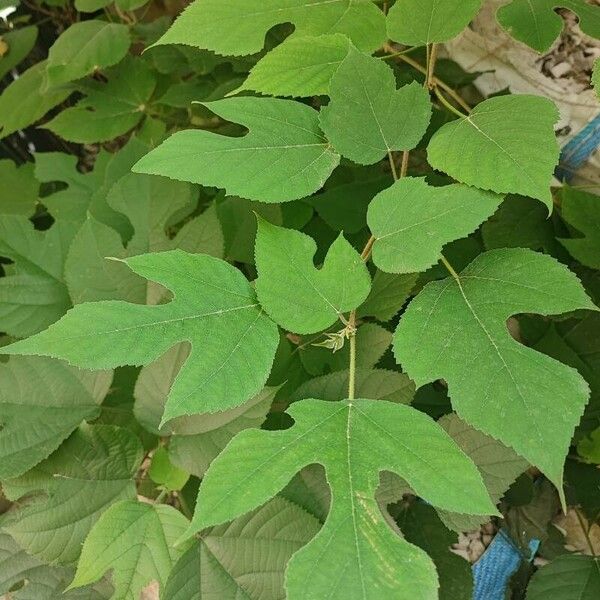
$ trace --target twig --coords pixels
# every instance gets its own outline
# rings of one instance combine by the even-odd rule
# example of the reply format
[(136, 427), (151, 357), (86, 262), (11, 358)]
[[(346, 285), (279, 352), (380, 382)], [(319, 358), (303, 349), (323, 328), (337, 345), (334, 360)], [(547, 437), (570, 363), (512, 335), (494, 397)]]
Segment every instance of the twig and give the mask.
[[(464, 111), (470, 114), (471, 108), (461, 96), (452, 88), (442, 80), (435, 76), (432, 76), (432, 82), (436, 85), (443, 89)], [(427, 75), (427, 69), (413, 59), (404, 54), (400, 54), (395, 57), (406, 63), (425, 75)]]

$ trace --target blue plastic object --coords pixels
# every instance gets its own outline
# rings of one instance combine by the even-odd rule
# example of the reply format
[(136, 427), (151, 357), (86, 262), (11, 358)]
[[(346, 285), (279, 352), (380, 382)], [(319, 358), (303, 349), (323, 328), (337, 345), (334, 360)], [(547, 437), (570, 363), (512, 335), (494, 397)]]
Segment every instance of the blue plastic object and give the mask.
[(559, 164), (555, 172), (556, 177), (560, 180), (569, 182), (588, 159), (600, 145), (600, 113), (590, 122), (562, 148)]
[(529, 543), (530, 556), (524, 556), (505, 531), (501, 529), (480, 559), (473, 565), (474, 585), (473, 600), (504, 600), (508, 584), (511, 577), (517, 570), (522, 560), (532, 561), (541, 543), (538, 539), (532, 539)]

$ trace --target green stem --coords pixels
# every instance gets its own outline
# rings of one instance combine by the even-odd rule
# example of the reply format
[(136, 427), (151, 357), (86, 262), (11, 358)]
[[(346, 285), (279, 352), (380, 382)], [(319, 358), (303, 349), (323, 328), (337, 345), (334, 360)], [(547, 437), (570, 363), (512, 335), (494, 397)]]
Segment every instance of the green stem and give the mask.
[(411, 47), (404, 50), (395, 52), (390, 54), (385, 54), (387, 55), (376, 57), (382, 60), (386, 60), (404, 56), (414, 51), (419, 48), (416, 45), (415, 47)]
[(435, 87), (434, 90), (436, 96), (442, 105), (448, 110), (460, 118), (464, 119), (468, 116), (462, 113), (448, 102), (448, 101), (443, 95), (437, 87)]
[(429, 51), (427, 67), (426, 74), (425, 86), (429, 89), (433, 88), (435, 84), (435, 79), (434, 75), (435, 67), (437, 59), (437, 51), (438, 47), (437, 44), (432, 44)]
[(356, 366), (356, 350), (355, 311), (353, 311), (350, 316), (350, 324), (354, 329), (350, 331), (349, 336), (350, 348), (349, 373), (348, 396), (349, 400), (355, 400), (355, 388)]
[(410, 153), (408, 150), (404, 150), (406, 151), (403, 151), (401, 167), (400, 178), (402, 178), (406, 176), (408, 171), (409, 161), (409, 157)]
[(398, 179), (398, 176), (394, 159), (393, 153), (392, 151), (388, 151), (388, 157), (391, 169), (392, 175), (395, 181), (399, 180)]
[(460, 278), (457, 272), (456, 271), (449, 262), (444, 256), (445, 255), (441, 254), (440, 259), (443, 264), (455, 280), (460, 283)]
[(154, 501), (154, 504), (160, 504), (168, 494), (169, 493), (167, 489), (162, 489), (161, 491)]

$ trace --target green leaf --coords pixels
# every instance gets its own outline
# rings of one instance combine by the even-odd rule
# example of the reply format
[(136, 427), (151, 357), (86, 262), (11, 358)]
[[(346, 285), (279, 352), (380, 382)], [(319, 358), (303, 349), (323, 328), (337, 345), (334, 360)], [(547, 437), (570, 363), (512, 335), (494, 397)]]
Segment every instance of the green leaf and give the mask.
[(26, 217), (32, 216), (38, 201), (39, 184), (34, 177), (33, 163), (26, 163), (18, 167), (13, 161), (5, 159), (0, 161), (0, 181), (3, 185), (0, 189), (0, 215), (20, 215)]
[(584, 265), (596, 269), (600, 269), (600, 197), (589, 193), (566, 186), (561, 189), (560, 196), (561, 200), (560, 209), (561, 217), (571, 226), (583, 234), (583, 238), (578, 236), (571, 239), (559, 238), (560, 243), (566, 248), (571, 255)]
[(208, 254), (217, 258), (224, 258), (224, 234), (218, 216), (215, 204), (213, 202), (199, 215), (187, 221), (179, 230), (171, 241), (171, 248), (178, 248), (191, 253)]
[[(125, 215), (116, 211), (109, 205), (108, 200), (112, 187), (123, 177), (130, 174), (131, 169), (137, 160), (142, 157), (155, 142), (142, 138), (142, 130), (138, 136), (132, 136), (125, 145), (115, 154), (107, 155), (101, 169), (101, 183), (94, 189), (90, 199), (88, 212), (97, 220), (119, 232), (123, 240), (129, 240), (133, 234), (132, 226)], [(98, 161), (96, 161), (96, 171), (98, 168)], [(147, 119), (145, 123), (151, 123)], [(158, 135), (162, 138), (162, 133)]]
[(385, 273), (381, 271), (377, 271), (374, 276), (372, 281), (371, 292), (365, 301), (360, 307), (356, 313), (359, 318), (370, 316), (384, 322), (389, 321), (398, 313), (410, 296), (417, 283), (418, 278), (418, 274), (402, 274), (398, 275)]
[(280, 492), (279, 496), (284, 498), (303, 508), (307, 512), (316, 518), (320, 523), (324, 523), (327, 517), (329, 511), (331, 500), (331, 493), (327, 482), (324, 468), (319, 464), (314, 464), (304, 468), (294, 476), (287, 486)]
[(268, 314), (284, 329), (298, 333), (316, 333), (335, 323), (342, 314), (359, 306), (366, 298), (370, 289), (370, 277), (364, 262), (356, 251), (341, 234), (330, 247), (322, 267), (318, 269), (314, 266), (313, 259), (317, 247), (313, 239), (300, 232), (275, 226), (259, 218), (256, 246), (256, 263), (258, 272), (256, 291), (261, 304)]
[(315, 0), (309, 3), (304, 0), (286, 0), (284, 7), (279, 0), (234, 0), (224, 3), (219, 0), (195, 0), (178, 18), (157, 44), (183, 44), (207, 49), (223, 55), (246, 55), (258, 52), (263, 48), (267, 31), (276, 25), (290, 22), (295, 26), (294, 35), (298, 36), (340, 33), (347, 35), (360, 50), (371, 51), (377, 49), (385, 40), (385, 15), (369, 0)]
[(65, 277), (73, 303), (117, 299), (140, 303), (158, 304), (166, 294), (163, 288), (136, 275), (124, 263), (105, 259), (109, 257), (124, 258), (150, 252), (158, 252), (170, 249), (180, 248), (190, 252), (222, 256), (222, 238), (219, 224), (214, 208), (210, 208), (199, 216), (188, 221), (172, 240), (167, 234), (167, 228), (191, 213), (197, 203), (197, 193), (190, 184), (153, 176), (129, 174), (119, 180), (112, 187), (107, 200), (109, 207), (126, 216), (135, 230), (125, 249), (118, 232), (89, 216), (76, 235), (70, 247), (65, 266)]
[(527, 600), (571, 600), (575, 598), (579, 600), (594, 600), (600, 596), (600, 560), (596, 557), (572, 555), (568, 554), (557, 558), (537, 571), (531, 580), (527, 590)]
[(440, 520), (432, 507), (418, 501), (403, 510), (397, 519), (400, 527), (407, 540), (425, 550), (434, 561), (440, 581), (440, 587), (439, 600), (473, 600), (473, 577), (471, 567), (468, 561), (450, 551), (451, 546), (457, 542), (457, 536), (449, 531)]
[(600, 99), (600, 58), (597, 58), (594, 63), (592, 77), (591, 82), (596, 92), (596, 94)]
[(428, 598), (436, 596), (437, 580), (433, 565), (425, 553), (393, 533), (388, 527), (374, 498), (381, 470), (391, 470), (406, 478), (416, 491), (430, 502), (447, 508), (485, 513), (494, 511), (475, 467), (430, 418), (408, 407), (382, 401), (360, 400), (337, 403), (315, 400), (306, 400), (295, 404), (288, 410), (295, 422), (293, 428), (274, 432), (247, 430), (238, 435), (212, 464), (201, 484), (195, 514), (188, 535), (244, 514), (260, 505), (280, 491), (303, 466), (317, 462), (324, 465), (332, 491), (332, 503), (328, 518), (319, 536), (292, 557), (286, 575), (287, 597), (291, 600), (298, 598), (364, 598), (377, 599), (391, 597), (402, 599)]
[(271, 222), (278, 225), (283, 225), (283, 215), (282, 206), (278, 204), (268, 204), (261, 202), (255, 202), (235, 196), (224, 197), (220, 193), (216, 200), (217, 213), (223, 230), (225, 245), (225, 257), (228, 261), (254, 264), (254, 248), (257, 231), (257, 214)]
[(176, 422), (172, 429), (173, 435), (168, 449), (173, 463), (199, 477), (203, 476), (210, 464), (226, 446), (236, 434), (245, 429), (259, 427), (264, 422), (278, 388), (265, 388), (243, 405), (234, 409), (211, 415), (204, 415), (196, 417), (186, 417), (184, 421)]
[(110, 587), (103, 582), (92, 588), (64, 592), (73, 574), (70, 568), (48, 566), (23, 551), (8, 534), (0, 531), (0, 594), (8, 600), (106, 600), (111, 596)]
[(21, 507), (12, 522), (6, 528), (24, 550), (46, 562), (71, 563), (76, 561), (81, 551), (81, 544), (92, 526), (108, 506), (119, 500), (135, 497), (136, 491), (133, 478), (142, 460), (142, 449), (139, 440), (125, 429), (102, 425), (82, 426), (51, 456), (32, 470), (19, 478), (2, 482), (5, 495), (14, 501), (35, 492), (35, 501)]
[(558, 111), (552, 102), (542, 97), (525, 95), (508, 95), (488, 99), (477, 105), (469, 116), (455, 120), (441, 127), (433, 136), (428, 146), (428, 160), (432, 166), (467, 184), (501, 193), (514, 193), (538, 199), (546, 204), (549, 210), (553, 207), (550, 187), (553, 171), (558, 159), (559, 152), (553, 128), (558, 118)]
[(180, 490), (185, 486), (189, 478), (189, 473), (179, 468), (171, 462), (169, 452), (165, 447), (160, 447), (154, 452), (148, 473), (153, 482), (169, 491)]
[(375, 197), (370, 204), (367, 217), (369, 228), (376, 239), (372, 251), (373, 261), (378, 268), (391, 273), (406, 273), (421, 272), (437, 263), (443, 246), (447, 243), (470, 234), (497, 209), (502, 200), (502, 196), (459, 184), (441, 187), (430, 187), (423, 178), (409, 178), (401, 179)]
[(600, 494), (597, 493), (600, 488), (600, 471), (595, 464), (587, 464), (583, 463), (578, 460), (568, 460), (566, 461), (565, 476), (567, 487), (567, 495), (574, 499), (575, 503), (580, 506), (589, 522), (596, 522), (600, 514)]
[(38, 28), (34, 26), (30, 26), (12, 30), (2, 34), (1, 38), (2, 42), (8, 46), (8, 50), (6, 54), (0, 55), (0, 80), (14, 68), (19, 65), (21, 61), (25, 59), (31, 51), (36, 42), (38, 34)]
[(579, 17), (578, 24), (582, 32), (594, 38), (600, 38), (600, 11), (597, 6), (593, 6), (583, 0), (513, 0), (499, 8), (496, 14), (498, 21), (505, 30), (516, 39), (524, 43), (541, 53), (547, 52), (559, 36), (563, 28), (563, 18), (555, 12), (557, 8), (566, 8), (574, 13)]
[(47, 65), (48, 86), (52, 87), (80, 79), (98, 70), (114, 65), (124, 58), (128, 51), (131, 42), (127, 25), (98, 20), (89, 20), (72, 24), (56, 41), (49, 50)]
[[(357, 394), (362, 397), (367, 397), (374, 400), (383, 400), (403, 404), (410, 404), (415, 394), (415, 388), (413, 383), (405, 374), (383, 369), (377, 369), (357, 368), (355, 374), (355, 389)], [(349, 373), (347, 369), (315, 378), (301, 384), (289, 398), (292, 402), (304, 399), (317, 397), (329, 401), (338, 401), (346, 398), (348, 393)]]
[(237, 433), (249, 427), (260, 427), (271, 407), (277, 388), (265, 388), (247, 402), (233, 409), (212, 414), (202, 414), (176, 418), (161, 427), (160, 422), (170, 387), (188, 356), (189, 352), (185, 345), (178, 345), (171, 349), (156, 361), (142, 369), (136, 383), (134, 392), (135, 400), (134, 412), (138, 421), (150, 432), (164, 437), (170, 435), (169, 450), (170, 459), (175, 465), (199, 477), (203, 476), (210, 463)]
[(192, 345), (192, 353), (175, 382), (166, 405), (163, 421), (187, 414), (219, 411), (238, 406), (262, 388), (269, 372), (278, 341), (277, 328), (259, 308), (251, 286), (238, 270), (224, 262), (206, 255), (194, 255), (178, 250), (137, 256), (125, 260), (131, 269), (141, 276), (161, 284), (173, 292), (175, 300), (156, 306), (143, 306), (117, 301), (109, 301), (77, 305), (60, 321), (42, 333), (4, 348), (3, 352), (11, 354), (37, 354), (66, 359), (72, 364), (86, 368), (113, 368), (117, 366), (149, 364), (178, 342), (189, 341)]
[(600, 464), (600, 428), (597, 428), (589, 434), (589, 436), (582, 438), (577, 445), (577, 453), (583, 458), (585, 462), (596, 464)]
[(396, 358), (418, 387), (438, 379), (446, 380), (453, 406), (459, 416), (472, 425), (515, 449), (519, 454), (538, 467), (561, 489), (563, 463), (574, 429), (580, 418), (589, 395), (588, 385), (575, 370), (520, 344), (511, 337), (506, 326), (507, 318), (519, 313), (558, 314), (579, 309), (597, 310), (585, 293), (578, 279), (562, 265), (550, 257), (522, 249), (504, 249), (485, 253), (476, 258), (460, 275), (458, 280), (450, 278), (428, 284), (411, 303), (401, 319), (394, 340)]
[(78, 89), (87, 95), (76, 106), (67, 108), (43, 126), (68, 141), (79, 143), (92, 143), (108, 141), (126, 133), (138, 124), (143, 119), (146, 106), (156, 86), (155, 76), (145, 62), (128, 57), (116, 67), (105, 74), (108, 79), (106, 83), (91, 79), (78, 84)]
[(486, 249), (492, 249), (508, 247), (528, 248), (538, 251), (545, 251), (553, 255), (558, 246), (552, 221), (548, 218), (547, 209), (538, 202), (528, 197), (511, 195), (506, 198), (498, 210), (481, 226), (481, 233)]
[(29, 126), (41, 119), (48, 111), (62, 102), (74, 91), (69, 88), (61, 88), (54, 90), (42, 91), (46, 86), (46, 61), (42, 61), (31, 67), (6, 87), (0, 96), (0, 139)]
[(153, 505), (132, 501), (122, 501), (112, 506), (103, 513), (85, 540), (75, 577), (69, 589), (79, 587), (99, 580), (108, 570), (112, 570), (112, 580), (115, 590), (112, 600), (138, 600), (144, 587), (153, 581), (158, 581), (160, 588), (164, 586), (170, 571), (181, 554), (186, 550), (185, 546), (175, 546), (174, 543), (188, 525), (187, 519), (170, 505)]
[(17, 337), (23, 337), (39, 332), (60, 318), (70, 306), (70, 302), (63, 276), (63, 268), (66, 251), (71, 240), (72, 231), (58, 222), (46, 231), (35, 230), (32, 224), (27, 218), (20, 216), (0, 216), (0, 255), (12, 260), (14, 264), (4, 267), (7, 276), (0, 278), (0, 316), (4, 332)]
[(306, 97), (328, 94), (330, 81), (335, 72), (348, 53), (350, 42), (346, 36), (339, 34), (303, 37), (293, 36), (266, 54), (251, 70), (247, 79), (238, 91), (250, 90), (269, 95), (278, 96)]
[(91, 207), (93, 196), (97, 189), (101, 187), (104, 180), (107, 163), (111, 157), (108, 153), (101, 151), (97, 157), (92, 172), (82, 173), (77, 169), (78, 160), (76, 156), (58, 152), (35, 153), (35, 178), (42, 183), (60, 182), (62, 184), (57, 191), (43, 198), (43, 203), (48, 209), (54, 219), (63, 223), (72, 223), (74, 231), (84, 222)]
[(51, 454), (79, 425), (83, 420), (95, 418), (99, 413), (99, 405), (108, 391), (112, 378), (112, 372), (85, 372), (52, 359), (36, 357), (12, 357), (8, 362), (0, 366), (0, 479), (16, 477), (21, 475)]
[(379, 171), (374, 179), (370, 174), (359, 172), (355, 180), (349, 181), (335, 182), (330, 186), (328, 181), (324, 190), (304, 200), (312, 206), (331, 229), (348, 234), (356, 233), (367, 226), (366, 216), (369, 203), (376, 194), (390, 186), (390, 174), (383, 176)]
[(293, 503), (277, 496), (262, 507), (226, 525), (214, 527), (202, 535), (174, 566), (165, 588), (164, 600), (198, 600), (212, 596), (221, 600), (237, 600), (259, 598), (281, 598), (285, 597), (284, 584), (284, 575), (287, 564), (292, 555), (310, 541), (319, 530), (320, 522)]
[[(492, 501), (497, 505), (510, 486), (529, 466), (527, 462), (512, 450), (497, 440), (468, 425), (455, 414), (442, 416), (438, 421), (439, 425), (448, 433), (461, 449), (475, 464), (479, 470)], [(471, 531), (480, 527), (485, 521), (476, 517), (440, 511), (440, 516), (445, 525), (455, 531)]]
[(330, 81), (330, 103), (320, 111), (320, 124), (328, 138), (339, 153), (357, 163), (365, 165), (376, 163), (393, 150), (410, 150), (416, 146), (425, 133), (431, 117), (431, 106), (428, 93), (422, 86), (414, 82), (397, 90), (393, 71), (384, 61), (362, 54), (352, 47)]
[(398, 0), (389, 11), (387, 22), (387, 29), (389, 37), (396, 42), (412, 46), (421, 46), (433, 43), (445, 42), (457, 36), (469, 23), (476, 15), (482, 4), (482, 0), (462, 0), (458, 2), (454, 0)]
[[(513, 482), (528, 468), (529, 464), (512, 450), (497, 440), (472, 427), (453, 413), (442, 416), (437, 423), (446, 431), (462, 451), (474, 462), (481, 474), (484, 483), (493, 503), (497, 505), (503, 497)], [(474, 516), (438, 509), (437, 513), (446, 527), (456, 532), (472, 531), (478, 529), (490, 519), (486, 516)], [(387, 490), (387, 504), (396, 503), (402, 499), (403, 494), (407, 493), (414, 494), (408, 485), (395, 475), (387, 473), (384, 481), (388, 484), (393, 483), (395, 487)]]
[(226, 189), (227, 194), (265, 202), (283, 202), (307, 196), (320, 189), (339, 161), (339, 156), (332, 151), (318, 128), (318, 114), (314, 109), (294, 101), (265, 98), (240, 97), (203, 104), (222, 118), (240, 123), (250, 130), (244, 137), (230, 137), (201, 130), (188, 130), (177, 132), (136, 164), (133, 171), (164, 176), (172, 178)]
[(505, 513), (505, 524), (506, 530), (513, 542), (521, 552), (530, 552), (529, 545), (532, 538), (540, 539), (544, 552), (544, 556), (553, 556), (547, 552), (552, 550), (547, 546), (547, 542), (552, 542), (551, 535), (558, 538), (557, 551), (561, 553), (565, 552), (564, 545), (564, 537), (552, 523), (560, 509), (559, 499), (555, 489), (547, 479), (540, 479), (536, 485), (532, 486), (532, 497), (527, 504), (511, 507)]
[(583, 319), (570, 319), (563, 323), (551, 324), (542, 337), (534, 342), (527, 340), (532, 347), (574, 368), (583, 376), (590, 388), (590, 400), (582, 417), (574, 437), (574, 442), (600, 426), (600, 372), (595, 362), (596, 351), (594, 347), (598, 338), (597, 332), (600, 321), (598, 313), (587, 314)]

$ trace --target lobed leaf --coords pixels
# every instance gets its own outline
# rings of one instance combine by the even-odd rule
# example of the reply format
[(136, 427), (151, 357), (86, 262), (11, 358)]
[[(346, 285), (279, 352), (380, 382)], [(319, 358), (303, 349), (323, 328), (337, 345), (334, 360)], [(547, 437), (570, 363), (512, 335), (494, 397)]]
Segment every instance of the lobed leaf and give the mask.
[(404, 477), (416, 491), (434, 505), (482, 514), (494, 511), (475, 467), (436, 424), (427, 416), (408, 407), (381, 401), (362, 400), (338, 402), (306, 400), (294, 404), (288, 411), (296, 423), (290, 429), (274, 432), (248, 430), (238, 435), (211, 465), (201, 485), (195, 514), (188, 535), (246, 513), (261, 504), (281, 490), (302, 467), (317, 462), (324, 465), (332, 492), (332, 506), (324, 526), (314, 540), (293, 556), (286, 577), (288, 598), (337, 598), (360, 597), (374, 599), (392, 596), (399, 599), (430, 598), (436, 595), (437, 581), (433, 565), (425, 553), (394, 534), (385, 521), (374, 498), (379, 479), (379, 471), (390, 470)]
[(188, 130), (177, 132), (139, 161), (133, 168), (134, 172), (166, 176), (172, 178), (226, 189), (227, 194), (265, 202), (283, 202), (307, 196), (320, 189), (339, 161), (339, 156), (331, 150), (318, 127), (318, 114), (314, 109), (293, 101), (265, 98), (240, 97), (203, 104), (225, 119), (238, 122), (250, 129), (244, 137), (229, 137), (202, 130)]
[(199, 477), (203, 476), (210, 463), (238, 432), (250, 427), (260, 427), (268, 413), (278, 388), (266, 387), (245, 403), (229, 410), (211, 414), (203, 414), (176, 418), (161, 427), (160, 423), (169, 390), (178, 372), (188, 355), (187, 346), (182, 344), (171, 349), (152, 364), (143, 367), (135, 384), (134, 395), (135, 399), (134, 413), (139, 423), (148, 431), (156, 435), (170, 436), (169, 447), (169, 457), (175, 465)]
[(225, 410), (242, 404), (262, 387), (268, 375), (278, 341), (277, 328), (260, 309), (250, 285), (238, 270), (224, 262), (206, 255), (194, 255), (178, 250), (131, 257), (125, 261), (136, 274), (161, 284), (172, 291), (175, 297), (171, 302), (155, 306), (142, 306), (120, 301), (107, 301), (77, 305), (52, 327), (37, 335), (4, 348), (2, 352), (10, 354), (46, 355), (64, 359), (75, 365), (90, 368), (113, 368), (117, 366), (148, 364), (179, 342), (188, 341), (192, 344), (191, 354), (173, 385), (165, 409), (163, 422), (181, 415)]
[(70, 246), (65, 266), (65, 277), (73, 303), (117, 299), (140, 303), (157, 304), (165, 297), (165, 291), (162, 286), (146, 280), (132, 272), (124, 263), (111, 260), (106, 257), (124, 258), (150, 252), (157, 252), (178, 248), (194, 253), (205, 253), (218, 257), (222, 256), (222, 232), (213, 206), (209, 208), (203, 214), (188, 220), (173, 238), (167, 235), (167, 228), (187, 217), (196, 209), (197, 193), (190, 184), (170, 180), (166, 178), (129, 173), (117, 181), (111, 188), (107, 198), (108, 207), (125, 216), (133, 228), (133, 233), (125, 248), (118, 231), (105, 225), (89, 215), (79, 230)]
[(370, 277), (364, 262), (356, 250), (340, 235), (331, 246), (321, 269), (315, 267), (313, 261), (316, 245), (312, 238), (300, 232), (275, 226), (260, 218), (255, 250), (258, 275), (256, 282), (256, 292), (263, 308), (284, 329), (298, 333), (314, 333), (322, 330), (336, 322), (343, 313), (354, 309), (366, 299), (370, 289)]
[(425, 133), (431, 117), (431, 106), (428, 93), (422, 86), (414, 82), (397, 90), (393, 71), (384, 61), (361, 53), (351, 46), (349, 52), (332, 77), (329, 88), (330, 103), (320, 111), (320, 125), (335, 149), (346, 158), (363, 165), (375, 164), (393, 150), (410, 150), (416, 146)]
[(376, 50), (385, 40), (385, 15), (371, 0), (288, 0), (230, 0), (224, 3), (219, 0), (195, 0), (176, 20), (169, 30), (161, 37), (157, 44), (183, 44), (207, 49), (223, 55), (243, 55), (257, 53), (263, 48), (267, 31), (276, 25), (290, 22), (295, 26), (295, 36), (342, 33), (348, 36), (359, 49), (367, 51)]
[(507, 318), (519, 313), (558, 314), (579, 309), (597, 310), (574, 275), (551, 257), (523, 249), (503, 249), (485, 253), (476, 258), (458, 277), (430, 283), (411, 303), (402, 318), (395, 334), (394, 349), (397, 360), (418, 386), (440, 379), (446, 380), (454, 409), (468, 423), (500, 440), (543, 471), (561, 491), (563, 462), (568, 450), (573, 432), (582, 414), (589, 395), (588, 385), (575, 370), (522, 345), (511, 337), (506, 326)]

